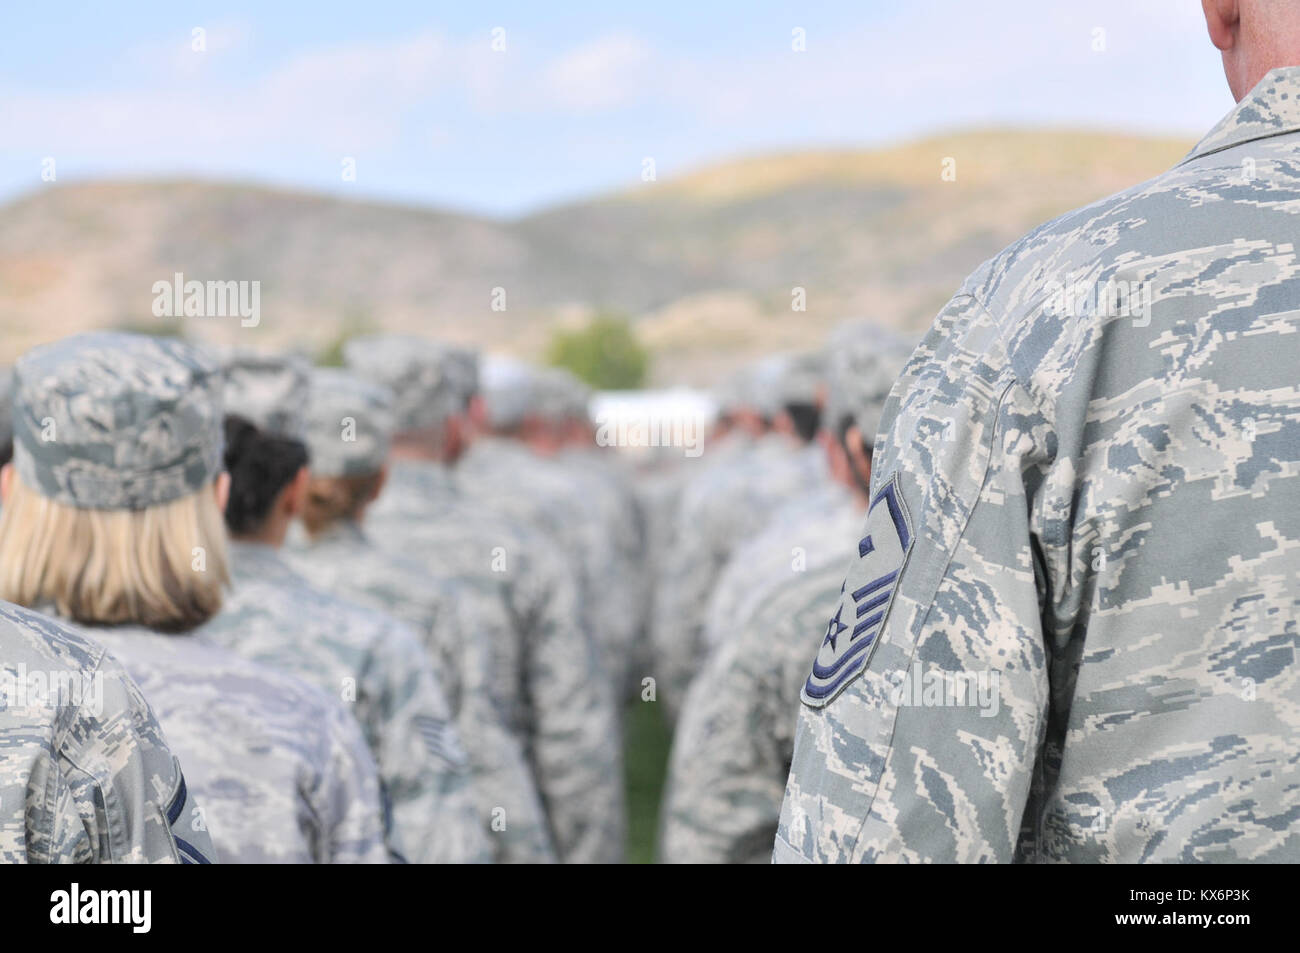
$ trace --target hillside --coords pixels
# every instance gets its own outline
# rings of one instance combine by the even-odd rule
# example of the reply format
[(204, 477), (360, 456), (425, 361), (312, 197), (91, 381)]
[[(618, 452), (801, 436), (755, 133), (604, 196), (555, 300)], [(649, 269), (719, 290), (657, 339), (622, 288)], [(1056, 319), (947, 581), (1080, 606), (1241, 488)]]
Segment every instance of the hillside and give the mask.
[[(57, 184), (26, 195), (0, 209), (0, 361), (36, 343), (87, 327), (151, 326), (152, 284), (181, 271), (190, 279), (260, 279), (262, 323), (255, 331), (223, 318), (188, 319), (187, 329), (203, 337), (268, 346), (319, 348), (350, 327), (421, 330), (531, 357), (540, 353), (554, 324), (578, 320), (592, 308), (611, 308), (631, 314), (656, 356), (655, 377), (662, 382), (701, 382), (750, 353), (817, 341), (825, 329), (846, 316), (870, 316), (896, 326), (919, 330), (974, 266), (1040, 221), (1152, 176), (1181, 158), (1190, 142), (1085, 132), (985, 130), (957, 133), (881, 150), (805, 153), (744, 159), (508, 221), (243, 185), (169, 181)], [(791, 289), (806, 288), (807, 312), (790, 311)], [(508, 310), (493, 312), (490, 297), (497, 286), (506, 290)], [(941, 180), (943, 158), (955, 159), (956, 181)]]

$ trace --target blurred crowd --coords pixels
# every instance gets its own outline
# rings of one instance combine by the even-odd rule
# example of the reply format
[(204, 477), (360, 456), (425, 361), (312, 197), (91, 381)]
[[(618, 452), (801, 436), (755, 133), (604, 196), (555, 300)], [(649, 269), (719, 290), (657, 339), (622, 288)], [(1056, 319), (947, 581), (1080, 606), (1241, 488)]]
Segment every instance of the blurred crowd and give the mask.
[(911, 343), (868, 322), (852, 322), (813, 352), (772, 356), (742, 369), (716, 391), (717, 417), (701, 444), (637, 454), (600, 438), (589, 389), (567, 372), (494, 358), (430, 339), (382, 334), (348, 341), (342, 368), (318, 368), (296, 355), (207, 348), (171, 338), (92, 332), (33, 349), (0, 378), (0, 442), (7, 447), (0, 491), (0, 692), (45, 689), (47, 705), (0, 705), (0, 861), (617, 862), (624, 859), (623, 718), (628, 704), (657, 704), (674, 733), (657, 850), (667, 862), (769, 861), (792, 752), (800, 686), (827, 628), (867, 505), (873, 434)]

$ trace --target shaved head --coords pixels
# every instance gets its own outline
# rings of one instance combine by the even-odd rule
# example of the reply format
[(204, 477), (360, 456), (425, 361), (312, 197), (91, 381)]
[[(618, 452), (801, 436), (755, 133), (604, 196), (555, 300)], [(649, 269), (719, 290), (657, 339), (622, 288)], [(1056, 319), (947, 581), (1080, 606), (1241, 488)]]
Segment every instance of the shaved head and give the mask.
[(1272, 69), (1285, 66), (1300, 65), (1300, 0), (1201, 0), (1211, 41), (1221, 52), (1226, 77), (1235, 99), (1239, 101)]

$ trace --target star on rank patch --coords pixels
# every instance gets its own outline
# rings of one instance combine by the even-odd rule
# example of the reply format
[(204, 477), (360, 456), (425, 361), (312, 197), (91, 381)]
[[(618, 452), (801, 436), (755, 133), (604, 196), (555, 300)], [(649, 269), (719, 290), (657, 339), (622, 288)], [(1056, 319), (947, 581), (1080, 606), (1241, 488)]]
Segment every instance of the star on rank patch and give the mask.
[(891, 607), (898, 579), (910, 550), (913, 537), (909, 518), (898, 484), (898, 476), (894, 473), (871, 501), (867, 521), (866, 534), (859, 542), (859, 556), (842, 588), (840, 602), (828, 625), (821, 645), (801, 694), (802, 701), (812, 707), (823, 707), (835, 698), (855, 677), (865, 670)]

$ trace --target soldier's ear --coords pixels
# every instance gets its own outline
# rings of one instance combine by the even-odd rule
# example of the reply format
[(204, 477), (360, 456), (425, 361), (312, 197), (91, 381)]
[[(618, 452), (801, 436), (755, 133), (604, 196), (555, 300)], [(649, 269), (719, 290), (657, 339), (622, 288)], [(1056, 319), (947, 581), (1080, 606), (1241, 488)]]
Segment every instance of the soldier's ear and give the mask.
[(231, 480), (229, 474), (223, 471), (219, 473), (214, 483), (213, 488), (218, 508), (223, 514), (228, 504)]
[(1211, 41), (1218, 50), (1226, 52), (1235, 45), (1239, 20), (1238, 0), (1202, 0), (1203, 11)]
[(367, 502), (371, 502), (379, 497), (382, 493), (388, 479), (389, 472), (389, 468), (386, 463), (380, 470), (374, 491)]
[(487, 413), (486, 402), (482, 395), (477, 393), (470, 397), (467, 407), (466, 416), (473, 430), (482, 431), (487, 429)]
[(869, 492), (871, 473), (871, 454), (859, 428), (856, 424), (850, 426), (845, 433), (845, 448), (851, 469), (857, 478), (864, 493)]
[(14, 469), (12, 463), (6, 463), (0, 469), (0, 504), (7, 504), (9, 500), (11, 492)]
[(310, 479), (310, 469), (303, 465), (282, 492), (280, 504), (286, 514), (291, 520), (301, 512), (306, 497), (307, 489)]

